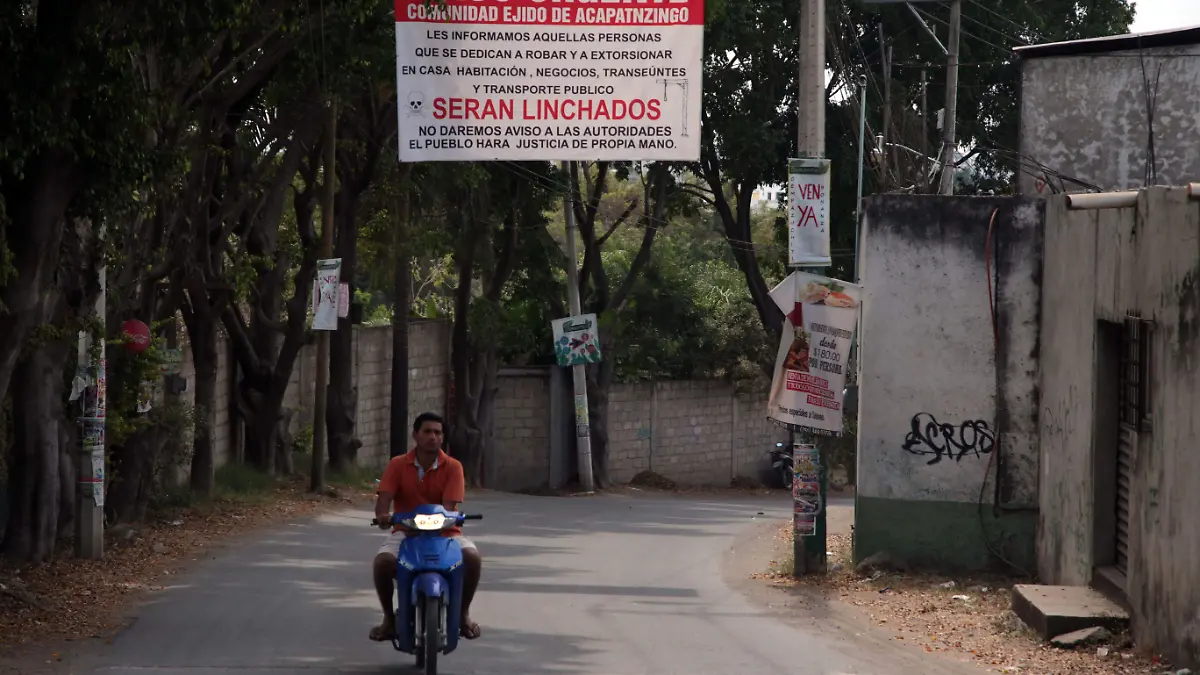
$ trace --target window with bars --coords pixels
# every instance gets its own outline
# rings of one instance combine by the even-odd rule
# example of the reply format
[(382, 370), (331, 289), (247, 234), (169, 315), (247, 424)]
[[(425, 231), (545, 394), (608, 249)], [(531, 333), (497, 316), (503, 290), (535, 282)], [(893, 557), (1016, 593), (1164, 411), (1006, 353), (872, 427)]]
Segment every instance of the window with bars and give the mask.
[(1152, 326), (1151, 322), (1131, 314), (1126, 317), (1124, 322), (1120, 393), (1120, 421), (1123, 426), (1138, 432), (1149, 432), (1151, 425), (1149, 390), (1150, 356), (1150, 331)]

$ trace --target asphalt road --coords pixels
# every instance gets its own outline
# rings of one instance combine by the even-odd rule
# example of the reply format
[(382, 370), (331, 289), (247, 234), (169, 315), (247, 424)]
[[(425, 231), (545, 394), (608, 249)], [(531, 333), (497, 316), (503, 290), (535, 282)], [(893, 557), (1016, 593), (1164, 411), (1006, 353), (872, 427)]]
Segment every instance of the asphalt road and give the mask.
[[(445, 675), (894, 675), (962, 675), (981, 672), (953, 661), (898, 647), (843, 627), (826, 627), (817, 616), (784, 619), (736, 580), (746, 574), (723, 571), (752, 529), (788, 516), (787, 497), (697, 498), (655, 496), (555, 498), (488, 493), (469, 502), (467, 510), (483, 513), (485, 520), (467, 524), (485, 559), (484, 576), (473, 613), (484, 634), (439, 661)], [(92, 657), (84, 671), (99, 675), (300, 675), (415, 673), (410, 657), (366, 638), (379, 613), (368, 567), (383, 534), (368, 527), (369, 512), (348, 511), (279, 527), (241, 540), (180, 577), (178, 584), (150, 597), (136, 612), (137, 621)]]

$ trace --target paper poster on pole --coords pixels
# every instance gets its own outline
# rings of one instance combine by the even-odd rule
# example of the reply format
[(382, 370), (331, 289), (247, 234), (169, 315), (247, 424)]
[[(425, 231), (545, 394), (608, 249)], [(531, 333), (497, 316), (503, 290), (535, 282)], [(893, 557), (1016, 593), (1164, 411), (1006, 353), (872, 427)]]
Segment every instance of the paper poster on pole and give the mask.
[(602, 358), (599, 340), (596, 314), (586, 314), (580, 316), (554, 320), (552, 325), (557, 363), (561, 366), (571, 366), (583, 364), (599, 363)]
[[(339, 289), (337, 305), (337, 314), (338, 318), (346, 318), (349, 316), (350, 296), (350, 291), (348, 283), (343, 282), (339, 284)], [(312, 299), (311, 306), (316, 307), (319, 303), (319, 280), (314, 280), (312, 292)]]
[(831, 264), (829, 218), (830, 161), (826, 159), (790, 159), (788, 163), (789, 173), (789, 265), (794, 266), (827, 266)]
[(605, 0), (601, 2), (546, 2), (542, 0), (395, 0), (400, 162), (509, 160), (598, 160), (695, 161), (699, 160), (705, 0)]
[(771, 292), (771, 297), (785, 314), (785, 326), (778, 351), (768, 403), (768, 417), (784, 424), (836, 434), (842, 433), (844, 391), (851, 346), (858, 319), (862, 287), (840, 281), (802, 272), (794, 272)]
[(337, 330), (339, 289), (341, 262), (341, 258), (317, 260), (317, 297), (314, 308), (313, 330)]

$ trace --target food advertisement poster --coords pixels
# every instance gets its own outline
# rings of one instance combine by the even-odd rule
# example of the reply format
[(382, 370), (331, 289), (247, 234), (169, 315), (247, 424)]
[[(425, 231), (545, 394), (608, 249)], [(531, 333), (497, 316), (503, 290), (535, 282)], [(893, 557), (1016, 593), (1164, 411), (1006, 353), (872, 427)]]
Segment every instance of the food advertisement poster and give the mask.
[(778, 351), (768, 403), (768, 416), (779, 423), (835, 434), (842, 433), (844, 390), (851, 347), (858, 320), (861, 295), (861, 286), (803, 272), (794, 272), (771, 292), (771, 297), (787, 317)]
[(827, 266), (831, 264), (829, 218), (828, 220), (829, 205), (830, 161), (826, 159), (791, 159), (788, 164), (789, 176), (788, 202), (789, 206), (789, 266)]
[(336, 330), (337, 326), (340, 286), (341, 258), (336, 259), (317, 260), (317, 296), (314, 307), (313, 330)]
[(584, 364), (599, 363), (602, 359), (598, 333), (597, 318), (594, 313), (555, 320), (552, 325), (557, 363), (561, 366), (571, 366)]
[(705, 12), (704, 0), (438, 0), (395, 0), (399, 160), (403, 162), (507, 160), (601, 160), (694, 161), (700, 158), (701, 81)]

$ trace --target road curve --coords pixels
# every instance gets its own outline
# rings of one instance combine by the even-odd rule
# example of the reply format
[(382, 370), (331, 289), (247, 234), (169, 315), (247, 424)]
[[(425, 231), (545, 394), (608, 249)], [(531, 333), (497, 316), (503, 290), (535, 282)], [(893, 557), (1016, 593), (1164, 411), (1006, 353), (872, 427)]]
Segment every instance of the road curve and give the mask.
[[(440, 672), (449, 675), (960, 675), (981, 672), (957, 662), (894, 647), (847, 632), (782, 621), (769, 608), (728, 585), (722, 574), (722, 560), (750, 527), (789, 516), (786, 497), (683, 497), (618, 495), (574, 498), (531, 497), (487, 492), (472, 496), (466, 510), (485, 514), (485, 520), (467, 524), (485, 559), (484, 577), (473, 614), (483, 627), (483, 637), (440, 659)], [(299, 675), (414, 673), (411, 658), (367, 639), (367, 631), (379, 617), (368, 568), (382, 535), (368, 526), (369, 512), (348, 510), (246, 537), (180, 577), (177, 584), (149, 597), (133, 624), (89, 659), (82, 671), (100, 675)]]

